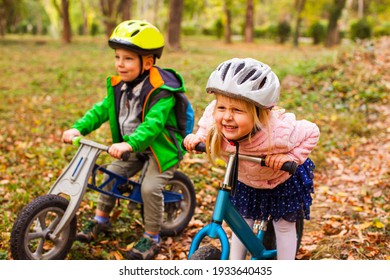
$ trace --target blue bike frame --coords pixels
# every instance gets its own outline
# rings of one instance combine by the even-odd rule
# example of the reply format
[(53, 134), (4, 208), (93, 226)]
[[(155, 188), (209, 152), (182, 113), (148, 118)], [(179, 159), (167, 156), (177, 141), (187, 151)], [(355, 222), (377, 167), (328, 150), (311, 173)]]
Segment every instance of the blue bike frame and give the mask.
[[(229, 258), (230, 250), (229, 240), (222, 226), (224, 220), (241, 241), (250, 253), (253, 260), (270, 259), (276, 256), (276, 250), (266, 250), (263, 244), (263, 240), (266, 229), (266, 221), (263, 221), (256, 235), (230, 201), (232, 169), (235, 164), (235, 155), (230, 155), (227, 166), (224, 181), (218, 192), (215, 206), (212, 218), (212, 222), (200, 230), (195, 236), (191, 245), (188, 259), (198, 248), (202, 241), (206, 236), (219, 239), (222, 247), (221, 258), (222, 260), (226, 260)], [(248, 160), (261, 163), (264, 159), (242, 155), (237, 156)]]
[[(141, 183), (133, 181), (125, 177), (112, 172), (95, 163), (92, 174), (96, 174), (96, 171), (100, 171), (107, 174), (108, 176), (107, 180), (106, 180), (97, 186), (95, 182), (88, 183), (88, 188), (89, 188), (113, 197), (128, 200), (140, 204), (144, 203), (143, 202), (141, 194)], [(182, 194), (170, 191), (163, 190), (164, 203), (169, 203), (180, 202), (183, 198)], [(128, 195), (124, 195), (119, 189), (119, 187), (125, 185), (132, 185), (132, 191)], [(110, 191), (104, 189), (104, 187), (112, 181), (114, 181), (113, 185)], [(143, 176), (143, 170), (142, 172), (141, 179)]]

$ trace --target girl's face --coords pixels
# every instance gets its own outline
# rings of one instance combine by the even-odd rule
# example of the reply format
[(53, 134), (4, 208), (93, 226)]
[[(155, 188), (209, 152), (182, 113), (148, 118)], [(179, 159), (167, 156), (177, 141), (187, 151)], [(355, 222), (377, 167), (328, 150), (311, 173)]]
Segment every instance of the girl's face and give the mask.
[[(136, 79), (139, 75), (141, 71), (141, 61), (138, 54), (128, 50), (122, 49), (115, 49), (115, 68), (117, 72), (121, 77), (124, 82), (130, 82)], [(143, 65), (142, 70), (149, 70), (153, 65), (153, 58), (147, 57), (143, 57)]]
[(217, 101), (214, 113), (215, 120), (218, 131), (222, 133), (227, 139), (232, 140), (238, 140), (251, 133), (255, 125), (253, 116), (248, 109), (248, 107), (243, 101), (231, 98), (225, 96), (220, 94), (216, 94), (216, 101)]

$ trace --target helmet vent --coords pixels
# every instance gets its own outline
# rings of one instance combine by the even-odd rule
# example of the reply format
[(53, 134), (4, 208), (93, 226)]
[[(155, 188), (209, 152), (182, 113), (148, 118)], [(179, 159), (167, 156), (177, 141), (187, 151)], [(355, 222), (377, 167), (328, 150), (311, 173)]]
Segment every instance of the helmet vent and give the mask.
[(250, 80), (248, 79), (254, 80), (254, 77), (252, 77), (254, 73), (255, 75), (256, 71), (257, 70), (252, 69), (240, 82), (240, 84), (242, 84), (246, 82), (248, 80)]
[(238, 65), (238, 66), (235, 70), (234, 75), (235, 75), (239, 72), (245, 67), (245, 63), (242, 63)]
[(224, 81), (228, 72), (229, 69), (231, 65), (230, 63), (223, 69), (222, 76), (222, 80)]
[(259, 85), (258, 88), (259, 89), (263, 88), (264, 84), (266, 83), (267, 77), (265, 77)]
[(141, 31), (137, 30), (131, 34), (131, 37), (133, 37), (139, 33)]

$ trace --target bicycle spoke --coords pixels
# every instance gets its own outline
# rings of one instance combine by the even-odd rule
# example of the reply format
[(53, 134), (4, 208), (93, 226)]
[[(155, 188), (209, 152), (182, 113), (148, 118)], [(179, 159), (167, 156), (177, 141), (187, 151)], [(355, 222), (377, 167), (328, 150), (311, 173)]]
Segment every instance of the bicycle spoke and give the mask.
[(27, 241), (30, 241), (38, 238), (42, 238), (44, 237), (43, 235), (43, 231), (39, 231), (41, 232), (34, 232), (28, 233), (27, 237)]
[(43, 232), (46, 228), (46, 219), (47, 213), (45, 213), (47, 212), (43, 213), (37, 217), (37, 224), (36, 226), (40, 228)]
[(62, 217), (61, 217), (57, 215), (54, 220), (51, 221), (47, 228), (51, 231), (53, 231), (55, 228), (59, 223)]
[(37, 248), (33, 254), (35, 260), (36, 259), (41, 259), (43, 254), (42, 255), (44, 244), (44, 240), (45, 242), (44, 238), (40, 238), (42, 239), (40, 240)]

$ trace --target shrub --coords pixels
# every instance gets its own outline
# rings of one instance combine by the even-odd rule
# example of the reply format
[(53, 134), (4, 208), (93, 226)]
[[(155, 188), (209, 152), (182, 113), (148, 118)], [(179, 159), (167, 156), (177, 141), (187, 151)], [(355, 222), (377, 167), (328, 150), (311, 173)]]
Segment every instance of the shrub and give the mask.
[(323, 42), (324, 38), (325, 38), (326, 32), (325, 26), (318, 21), (314, 22), (309, 28), (309, 36), (313, 38), (313, 44), (317, 45), (318, 44), (322, 42)]
[(370, 25), (367, 21), (366, 19), (361, 19), (351, 25), (350, 30), (350, 35), (352, 40), (354, 40), (358, 38), (361, 39), (366, 39), (371, 37), (372, 29)]
[(284, 43), (288, 40), (291, 33), (291, 27), (288, 21), (282, 21), (278, 23), (277, 30), (277, 35), (279, 42), (283, 44)]

